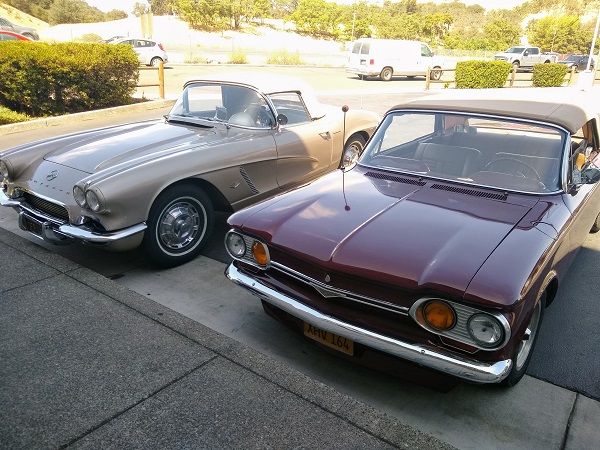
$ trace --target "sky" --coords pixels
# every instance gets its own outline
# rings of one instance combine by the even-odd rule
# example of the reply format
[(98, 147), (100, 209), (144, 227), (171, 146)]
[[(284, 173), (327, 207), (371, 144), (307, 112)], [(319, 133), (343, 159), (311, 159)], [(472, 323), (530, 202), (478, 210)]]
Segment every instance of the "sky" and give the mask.
[[(89, 5), (97, 8), (104, 12), (107, 12), (115, 9), (124, 11), (130, 15), (136, 2), (147, 3), (143, 0), (85, 0)], [(458, 0), (467, 5), (478, 4), (486, 9), (511, 9), (525, 2), (527, 0)], [(418, 3), (423, 3), (429, 1), (433, 1), (437, 3), (452, 2), (455, 0), (418, 0)], [(338, 3), (351, 4), (355, 0), (342, 0)]]

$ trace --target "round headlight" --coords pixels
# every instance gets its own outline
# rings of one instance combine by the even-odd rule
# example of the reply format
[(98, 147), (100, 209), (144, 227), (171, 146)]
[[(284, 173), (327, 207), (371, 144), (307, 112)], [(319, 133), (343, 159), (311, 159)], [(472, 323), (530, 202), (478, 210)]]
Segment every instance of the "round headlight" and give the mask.
[(470, 336), (479, 346), (486, 347), (493, 347), (498, 344), (503, 340), (504, 331), (502, 326), (497, 319), (487, 314), (480, 313), (472, 316), (467, 323), (467, 328)]
[(255, 241), (252, 246), (252, 252), (253, 256), (257, 263), (263, 266), (267, 266), (269, 259), (268, 251), (265, 245), (260, 242)]
[(9, 176), (9, 172), (8, 167), (5, 162), (0, 160), (0, 178), (5, 179), (7, 179)]
[(227, 234), (225, 240), (226, 248), (230, 255), (234, 258), (239, 258), (243, 257), (246, 252), (246, 245), (244, 240), (242, 236), (236, 233), (231, 232)]
[(93, 191), (90, 190), (86, 191), (85, 196), (86, 202), (89, 208), (96, 212), (100, 211), (100, 204), (99, 200), (97, 196)]
[(452, 307), (445, 302), (434, 300), (426, 303), (423, 308), (423, 317), (429, 326), (437, 330), (449, 330), (454, 327), (456, 320), (456, 315)]
[(85, 193), (81, 187), (76, 185), (73, 189), (73, 195), (74, 199), (80, 207), (85, 207), (86, 205)]

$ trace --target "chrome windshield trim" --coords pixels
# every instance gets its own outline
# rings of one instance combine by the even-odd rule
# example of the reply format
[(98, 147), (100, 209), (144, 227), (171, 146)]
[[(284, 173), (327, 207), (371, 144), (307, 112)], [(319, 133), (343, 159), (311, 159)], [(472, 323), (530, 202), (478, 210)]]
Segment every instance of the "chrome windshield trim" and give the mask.
[(311, 286), (325, 298), (340, 297), (355, 302), (363, 304), (406, 316), (409, 316), (409, 308), (396, 305), (392, 303), (378, 299), (357, 294), (352, 292), (337, 288), (321, 282), (276, 262), (271, 262), (271, 267), (300, 281)]
[(315, 310), (245, 274), (236, 268), (232, 263), (225, 269), (225, 275), (229, 280), (269, 303), (300, 319), (320, 328), (350, 339), (356, 342), (381, 351), (468, 381), (480, 383), (498, 383), (508, 376), (512, 366), (512, 359), (487, 363), (458, 355), (430, 346), (411, 343), (377, 333), (339, 320)]

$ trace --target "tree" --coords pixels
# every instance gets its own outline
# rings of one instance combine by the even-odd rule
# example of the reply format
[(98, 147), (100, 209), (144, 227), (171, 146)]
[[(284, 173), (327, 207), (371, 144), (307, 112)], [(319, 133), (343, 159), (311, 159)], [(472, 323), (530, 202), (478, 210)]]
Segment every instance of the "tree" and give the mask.
[(106, 21), (110, 21), (123, 19), (128, 17), (127, 13), (124, 11), (115, 9), (110, 11), (106, 13), (105, 18)]
[(54, 2), (48, 11), (48, 22), (53, 25), (67, 23), (85, 23), (100, 22), (104, 21), (105, 14), (96, 8), (90, 6), (82, 0), (55, 0)]
[(172, 13), (169, 0), (147, 0), (150, 6), (150, 11), (155, 15), (168, 15)]
[(580, 52), (583, 43), (580, 20), (578, 16), (571, 16), (566, 15), (559, 17), (549, 16), (530, 22), (527, 34), (530, 45), (538, 46), (545, 51), (555, 51), (561, 53), (567, 53)]
[(139, 17), (150, 12), (151, 12), (149, 5), (144, 3), (136, 2), (133, 9), (132, 13), (137, 17)]
[(521, 28), (509, 22), (507, 22), (501, 19), (498, 19), (484, 25), (484, 35), (488, 42), (487, 46), (493, 48), (486, 48), (493, 50), (503, 50), (511, 46), (519, 44), (522, 32)]

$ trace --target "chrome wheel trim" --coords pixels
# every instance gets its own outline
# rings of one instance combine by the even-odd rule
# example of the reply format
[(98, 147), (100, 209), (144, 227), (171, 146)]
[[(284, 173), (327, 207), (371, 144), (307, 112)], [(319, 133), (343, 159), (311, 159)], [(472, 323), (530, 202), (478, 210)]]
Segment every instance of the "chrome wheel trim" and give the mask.
[(162, 249), (167, 253), (180, 255), (191, 251), (201, 241), (201, 237), (206, 233), (207, 225), (207, 215), (203, 206), (197, 202), (192, 202), (188, 200), (180, 199), (167, 206), (161, 215), (157, 225), (156, 232), (157, 241)]
[(524, 366), (533, 347), (538, 329), (541, 315), (541, 302), (538, 302), (534, 311), (532, 317), (525, 333), (525, 337), (520, 342), (516, 351), (514, 360), (515, 368), (518, 372)]

